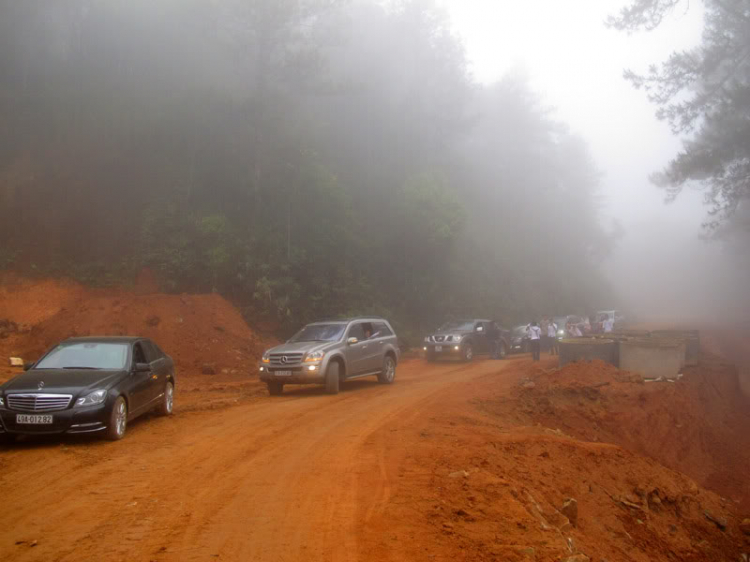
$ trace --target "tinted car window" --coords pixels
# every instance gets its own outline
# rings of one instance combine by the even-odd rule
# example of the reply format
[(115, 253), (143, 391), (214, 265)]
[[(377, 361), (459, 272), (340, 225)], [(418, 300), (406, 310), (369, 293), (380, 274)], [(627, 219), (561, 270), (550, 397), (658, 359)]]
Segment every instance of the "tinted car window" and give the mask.
[(84, 343), (75, 343), (61, 344), (44, 357), (35, 368), (40, 369), (63, 369), (67, 368), (102, 369), (123, 369), (127, 361), (128, 345), (124, 343), (101, 343), (88, 342)]
[(133, 351), (133, 357), (134, 363), (144, 363), (148, 362), (145, 355), (143, 351), (140, 343), (135, 343)]
[(159, 358), (163, 358), (166, 357), (166, 354), (155, 342), (151, 341), (151, 343), (154, 349), (157, 353)]
[(291, 342), (326, 341), (339, 341), (346, 325), (342, 323), (335, 323), (333, 324), (314, 324), (306, 326), (289, 340)]
[(459, 331), (472, 331), (474, 328), (474, 321), (450, 321), (452, 322), (447, 322), (440, 327), (438, 331), (448, 331), (452, 330)]
[(388, 325), (383, 322), (378, 322), (373, 324), (374, 328), (377, 337), (386, 337), (394, 335), (392, 331), (388, 326)]
[(347, 338), (355, 337), (360, 341), (365, 340), (364, 323), (358, 323), (351, 326), (348, 332)]
[(148, 363), (156, 361), (161, 358), (161, 354), (157, 350), (154, 344), (149, 340), (145, 340), (141, 343)]

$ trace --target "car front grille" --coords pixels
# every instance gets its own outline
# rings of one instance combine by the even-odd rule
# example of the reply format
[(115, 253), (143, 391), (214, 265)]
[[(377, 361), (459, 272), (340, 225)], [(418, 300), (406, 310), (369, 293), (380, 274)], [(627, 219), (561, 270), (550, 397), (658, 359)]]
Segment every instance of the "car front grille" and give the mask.
[(11, 410), (41, 412), (49, 412), (67, 409), (72, 399), (72, 395), (54, 394), (35, 394), (12, 394), (7, 396), (8, 406)]
[(447, 336), (439, 335), (437, 336), (432, 336), (430, 339), (435, 342), (439, 343), (448, 342), (452, 342), (455, 338), (451, 335)]
[(302, 353), (274, 353), (270, 355), (270, 364), (278, 366), (291, 365), (298, 364), (302, 361), (303, 355)]

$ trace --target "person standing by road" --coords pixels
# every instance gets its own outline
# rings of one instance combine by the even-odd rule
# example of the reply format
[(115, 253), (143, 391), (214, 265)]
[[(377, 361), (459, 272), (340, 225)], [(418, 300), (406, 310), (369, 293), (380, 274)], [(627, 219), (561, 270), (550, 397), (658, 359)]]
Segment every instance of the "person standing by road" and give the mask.
[(610, 333), (613, 331), (614, 325), (614, 319), (613, 317), (608, 315), (604, 320), (602, 324), (604, 333)]
[(489, 323), (486, 335), (489, 345), (490, 355), (491, 359), (500, 359), (500, 331), (496, 323), (494, 321)]
[(549, 340), (549, 347), (550, 355), (554, 355), (558, 354), (557, 330), (557, 326), (552, 319), (547, 325), (547, 336)]
[(540, 351), (543, 352), (548, 351), (550, 347), (550, 343), (548, 339), (548, 330), (547, 328), (549, 324), (549, 321), (546, 317), (542, 319), (540, 324), (541, 334), (541, 338)]
[(527, 326), (527, 331), (529, 335), (533, 361), (540, 361), (540, 356), (541, 330), (536, 321)]

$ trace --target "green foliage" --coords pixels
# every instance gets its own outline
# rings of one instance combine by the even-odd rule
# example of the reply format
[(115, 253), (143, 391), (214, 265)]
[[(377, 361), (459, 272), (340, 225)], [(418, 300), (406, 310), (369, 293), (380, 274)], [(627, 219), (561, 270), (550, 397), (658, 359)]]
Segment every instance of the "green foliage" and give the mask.
[(423, 173), (408, 178), (404, 185), (402, 212), (402, 220), (407, 226), (409, 238), (417, 240), (433, 249), (442, 248), (454, 242), (460, 234), (466, 220), (466, 213), (457, 194), (448, 184), (446, 179), (435, 174)]
[[(685, 137), (684, 148), (662, 171), (651, 177), (657, 185), (666, 189), (670, 200), (676, 198), (685, 186), (695, 181), (703, 185), (710, 211), (705, 225), (710, 233), (736, 232), (738, 225), (748, 235), (746, 216), (750, 198), (750, 120), (748, 112), (750, 101), (750, 0), (705, 0), (704, 30), (701, 44), (693, 50), (674, 53), (661, 65), (652, 65), (644, 75), (627, 70), (624, 75), (635, 87), (644, 89), (650, 101), (657, 106), (657, 117), (668, 122), (675, 134)], [(609, 19), (614, 28), (632, 31), (640, 28), (653, 29), (678, 5), (689, 3), (679, 0), (634, 0), (618, 17)], [(739, 209), (743, 211), (736, 224), (732, 225)]]
[[(388, 5), (372, 0), (232, 0), (216, 3), (193, 0), (40, 3), (0, 1), (0, 239), (4, 240), (0, 263), (79, 279), (96, 285), (131, 282), (142, 267), (149, 266), (166, 291), (219, 292), (238, 304), (250, 319), (269, 319), (285, 334), (316, 318), (378, 313), (391, 319), (403, 340), (414, 344), (446, 316), (494, 316), (508, 323), (540, 311), (577, 312), (590, 305), (598, 281), (596, 241), (602, 239), (593, 202), (598, 177), (584, 150), (536, 101), (523, 82), (512, 77), (486, 90), (471, 82), (463, 50), (432, 1), (412, 0)], [(564, 242), (539, 216), (568, 226)]]
[(194, 290), (197, 286), (201, 290), (220, 290), (223, 280), (232, 278), (236, 273), (236, 265), (242, 246), (239, 234), (232, 226), (226, 216), (217, 213), (201, 216), (185, 212), (173, 204), (155, 204), (146, 209), (141, 229), (140, 247), (144, 249), (140, 257), (141, 265), (151, 267), (164, 282), (168, 290)]

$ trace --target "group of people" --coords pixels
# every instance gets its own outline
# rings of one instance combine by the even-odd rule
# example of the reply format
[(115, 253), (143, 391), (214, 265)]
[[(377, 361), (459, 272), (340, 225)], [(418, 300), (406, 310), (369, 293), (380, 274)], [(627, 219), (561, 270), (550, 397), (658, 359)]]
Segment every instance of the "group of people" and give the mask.
[[(559, 353), (558, 336), (558, 327), (552, 318), (544, 318), (541, 323), (535, 321), (527, 326), (527, 333), (530, 339), (530, 344), (532, 355), (534, 361), (539, 361), (541, 351), (549, 351), (550, 355), (555, 355)], [(566, 337), (583, 337), (584, 334), (591, 333), (591, 325), (588, 318), (578, 322), (568, 321), (564, 327)], [(608, 315), (599, 319), (603, 333), (611, 333), (614, 328), (614, 318)]]
[(558, 326), (552, 319), (544, 319), (540, 325), (535, 321), (527, 326), (527, 332), (529, 336), (532, 355), (534, 361), (539, 361), (542, 349), (549, 350), (550, 355), (555, 355), (559, 353), (557, 336)]

